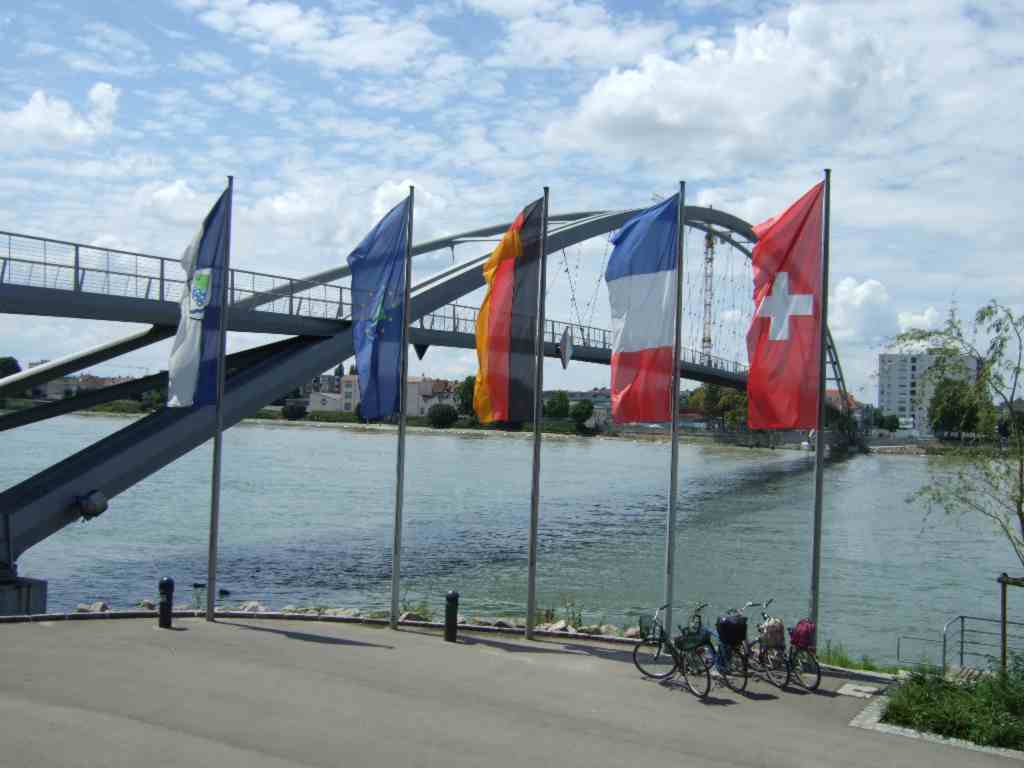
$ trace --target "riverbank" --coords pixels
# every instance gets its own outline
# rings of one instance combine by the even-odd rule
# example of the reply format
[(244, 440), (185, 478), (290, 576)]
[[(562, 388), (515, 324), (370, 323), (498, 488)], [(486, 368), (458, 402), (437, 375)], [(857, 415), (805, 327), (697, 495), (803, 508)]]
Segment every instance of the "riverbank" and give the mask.
[[(253, 416), (244, 418), (241, 423), (246, 425), (279, 427), (291, 429), (336, 430), (369, 434), (397, 434), (398, 425), (382, 423), (367, 423), (351, 421), (319, 421), (307, 419), (294, 420)], [(669, 443), (671, 438), (669, 431), (652, 430), (648, 432), (633, 431), (600, 433), (593, 435), (581, 435), (561, 430), (547, 430), (542, 427), (542, 433), (546, 440), (586, 441), (595, 440), (628, 441), (638, 443)], [(483, 427), (456, 426), (443, 428), (412, 424), (407, 426), (407, 431), (412, 434), (441, 436), (452, 435), (467, 437), (494, 437), (510, 439), (533, 440), (532, 429), (511, 430)], [(679, 437), (680, 442), (694, 445), (715, 444), (761, 450), (803, 450), (798, 442), (786, 442), (771, 446), (737, 444), (734, 434), (683, 430)], [(109, 418), (133, 421), (143, 418), (150, 414), (84, 410), (72, 415), (93, 418)]]

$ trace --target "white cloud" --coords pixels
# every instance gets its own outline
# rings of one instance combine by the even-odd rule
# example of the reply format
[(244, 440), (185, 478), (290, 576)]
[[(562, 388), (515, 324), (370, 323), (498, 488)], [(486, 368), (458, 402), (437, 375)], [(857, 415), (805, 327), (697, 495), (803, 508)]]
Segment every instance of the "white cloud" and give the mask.
[(60, 47), (46, 43), (35, 41), (29, 41), (23, 45), (21, 52), (21, 56), (46, 56), (54, 54), (60, 51)]
[(178, 57), (178, 67), (183, 70), (205, 75), (231, 75), (237, 71), (228, 59), (217, 53), (209, 51), (198, 51), (190, 54), (181, 53)]
[(85, 113), (78, 112), (68, 101), (49, 96), (42, 90), (35, 91), (24, 106), (11, 112), (0, 112), (0, 147), (12, 152), (22, 152), (38, 147), (61, 149), (74, 145), (91, 143), (100, 137), (111, 133), (118, 106), (119, 90), (108, 83), (101, 82), (95, 84), (88, 93), (89, 111)]
[(441, 47), (444, 42), (421, 21), (395, 12), (381, 10), (371, 13), (332, 14), (321, 8), (305, 9), (292, 2), (251, 2), (247, 0), (191, 0), (180, 5), (197, 12), (201, 22), (222, 33), (249, 42), (254, 51), (261, 54), (279, 53), (299, 61), (311, 63), (328, 72), (364, 69), (394, 73), (413, 65), (425, 55)]
[(198, 227), (209, 208), (216, 199), (207, 194), (199, 195), (185, 179), (177, 179), (171, 183), (153, 182), (142, 185), (135, 194), (134, 204), (143, 214), (157, 217), (168, 223), (183, 225), (191, 224)]
[(785, 29), (762, 24), (753, 27), (737, 26), (733, 39), (720, 44), (708, 38), (698, 43), (693, 53), (677, 60), (655, 53), (644, 55), (637, 66), (611, 72), (585, 94), (571, 118), (556, 122), (548, 131), (548, 141), (565, 148), (591, 148), (650, 160), (663, 159), (666, 152), (684, 153), (689, 178), (714, 177), (735, 172), (740, 164), (789, 160), (824, 142), (831, 144), (856, 135), (866, 115), (895, 115), (906, 106), (901, 89), (890, 86), (903, 75), (898, 66), (886, 59), (875, 36), (823, 10), (801, 6), (790, 12)]
[(103, 22), (89, 22), (84, 27), (84, 32), (77, 39), (84, 49), (66, 52), (63, 56), (64, 62), (73, 70), (118, 75), (128, 77), (145, 75), (154, 71), (154, 66), (148, 45), (128, 31)]
[(901, 333), (913, 328), (918, 329), (931, 330), (939, 327), (943, 319), (941, 313), (932, 306), (929, 306), (921, 312), (903, 311), (899, 312), (897, 317)]
[(231, 78), (220, 83), (208, 84), (203, 89), (213, 98), (230, 103), (247, 112), (257, 112), (264, 111), (278, 113), (290, 111), (294, 101), (283, 93), (277, 81), (265, 75), (255, 75), (249, 74), (238, 78)]
[(556, 7), (538, 3), (528, 15), (515, 15), (508, 21), (500, 53), (490, 60), (491, 64), (510, 67), (545, 68), (573, 65), (605, 69), (610, 65), (635, 63), (643, 54), (663, 50), (676, 29), (673, 23), (653, 21), (649, 19), (614, 17), (600, 4), (569, 2)]

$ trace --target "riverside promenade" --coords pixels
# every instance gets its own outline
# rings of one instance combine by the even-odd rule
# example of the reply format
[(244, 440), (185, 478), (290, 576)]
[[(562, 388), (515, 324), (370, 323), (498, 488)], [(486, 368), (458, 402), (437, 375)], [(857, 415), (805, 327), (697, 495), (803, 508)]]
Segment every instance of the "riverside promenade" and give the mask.
[(929, 768), (1011, 765), (1001, 758), (849, 727), (867, 702), (834, 693), (845, 681), (825, 677), (818, 693), (780, 691), (753, 677), (745, 696), (716, 685), (706, 703), (699, 701), (681, 686), (647, 681), (635, 670), (627, 647), (547, 638), (534, 642), (496, 634), (460, 633), (459, 644), (446, 644), (435, 632), (411, 628), (398, 631), (353, 624), (232, 617), (209, 624), (200, 619), (176, 619), (174, 630), (159, 630), (152, 619), (65, 621), (0, 625), (4, 653), (0, 654), (0, 765), (39, 766), (516, 766), (524, 765), (595, 766), (918, 766)]

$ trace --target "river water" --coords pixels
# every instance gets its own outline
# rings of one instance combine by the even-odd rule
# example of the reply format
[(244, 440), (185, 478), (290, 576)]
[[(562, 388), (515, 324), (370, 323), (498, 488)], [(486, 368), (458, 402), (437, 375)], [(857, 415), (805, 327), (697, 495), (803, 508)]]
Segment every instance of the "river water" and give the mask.
[[(395, 433), (246, 423), (227, 431), (225, 441), (218, 585), (231, 590), (231, 600), (254, 599), (277, 609), (289, 604), (384, 608), (389, 604)], [(959, 613), (998, 616), (997, 574), (1013, 565), (1009, 548), (997, 535), (972, 519), (953, 519), (905, 500), (929, 477), (929, 458), (897, 456), (859, 456), (828, 466), (825, 477), (821, 637), (877, 659), (894, 660), (899, 634), (939, 638), (943, 622)], [(538, 606), (559, 608), (571, 600), (589, 621), (634, 622), (636, 613), (660, 604), (669, 445), (620, 439), (546, 438), (543, 447), (542, 500), (538, 558)], [(412, 604), (424, 598), (440, 610), (447, 590), (459, 590), (465, 615), (524, 614), (532, 447), (527, 435), (410, 434), (408, 438), (403, 566), (403, 598)], [(714, 613), (746, 601), (773, 597), (787, 624), (808, 612), (814, 467), (810, 454), (698, 444), (681, 445), (676, 596), (684, 600), (708, 600)], [(25, 553), (19, 561), (19, 574), (49, 579), (49, 609), (60, 612), (100, 598), (120, 608), (154, 596), (159, 577), (173, 576), (187, 602), (192, 581), (205, 581), (211, 448), (208, 443), (115, 498), (100, 518), (70, 526)], [(68, 416), (4, 433), (0, 486), (7, 487), (125, 425), (121, 418)], [(935, 657), (936, 647), (910, 644), (912, 655)]]

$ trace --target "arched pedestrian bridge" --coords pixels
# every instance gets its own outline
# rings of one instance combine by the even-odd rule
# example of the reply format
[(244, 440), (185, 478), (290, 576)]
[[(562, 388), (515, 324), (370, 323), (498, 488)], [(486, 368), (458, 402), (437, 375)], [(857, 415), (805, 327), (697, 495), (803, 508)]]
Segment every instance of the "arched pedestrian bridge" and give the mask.
[[(0, 379), (0, 397), (16, 395), (30, 388), (175, 335), (184, 280), (178, 260), (0, 231), (0, 309), (2, 313), (147, 324), (147, 328), (127, 337)], [(223, 409), (225, 426), (232, 425), (353, 354), (349, 270), (344, 266), (304, 277), (284, 277), (241, 269), (231, 270), (229, 331), (272, 334), (286, 337), (230, 356)], [(214, 407), (195, 409), (164, 409), (137, 421), (0, 494), (0, 575), (13, 572), (18, 555), (83, 515), (79, 497), (98, 489), (108, 500), (210, 438), (214, 431)], [(686, 206), (687, 239), (684, 266), (684, 327), (681, 374), (684, 378), (741, 389), (746, 386), (745, 335), (752, 311), (749, 255), (756, 238), (750, 225), (729, 213), (702, 207)], [(483, 286), (484, 243), (501, 235), (510, 224), (501, 224), (414, 245), (413, 256), (472, 248), (476, 255), (412, 286), (410, 339), (420, 353), (431, 347), (474, 348), (475, 307), (456, 302)], [(571, 213), (551, 216), (548, 238), (549, 286), (562, 274), (570, 286), (575, 317), (545, 322), (545, 355), (556, 357), (565, 330), (572, 336), (574, 361), (609, 364), (612, 332), (584, 321), (577, 297), (583, 288), (574, 283), (571, 259), (576, 256), (576, 284), (587, 241), (604, 237), (604, 259), (608, 253), (607, 237), (637, 212), (626, 210)], [(166, 384), (166, 371), (0, 417), (0, 432), (128, 396)], [(839, 360), (828, 336), (830, 378), (845, 392)], [(591, 318), (599, 291), (596, 286), (589, 307)]]

